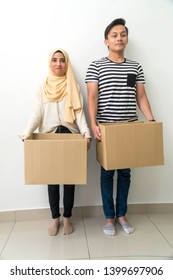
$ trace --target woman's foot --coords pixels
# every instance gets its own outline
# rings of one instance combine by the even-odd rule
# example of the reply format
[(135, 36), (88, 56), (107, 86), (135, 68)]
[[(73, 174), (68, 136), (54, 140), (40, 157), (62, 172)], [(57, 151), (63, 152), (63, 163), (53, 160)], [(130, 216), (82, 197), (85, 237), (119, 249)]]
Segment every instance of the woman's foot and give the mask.
[(57, 218), (53, 219), (53, 220), (48, 229), (48, 234), (51, 236), (56, 236), (58, 234), (60, 223), (60, 218)]
[(126, 216), (121, 216), (123, 217), (119, 217), (118, 216), (117, 221), (121, 226), (125, 233), (130, 234), (132, 234), (134, 231), (135, 230), (134, 227), (133, 227), (130, 225), (125, 217)]
[(115, 224), (115, 223), (114, 219), (106, 219), (106, 223), (103, 228), (104, 235), (105, 234), (111, 236), (112, 236), (116, 235)]
[(64, 218), (63, 220), (64, 224), (63, 233), (64, 235), (68, 235), (72, 233), (73, 233), (74, 229), (72, 224), (70, 220), (70, 218)]

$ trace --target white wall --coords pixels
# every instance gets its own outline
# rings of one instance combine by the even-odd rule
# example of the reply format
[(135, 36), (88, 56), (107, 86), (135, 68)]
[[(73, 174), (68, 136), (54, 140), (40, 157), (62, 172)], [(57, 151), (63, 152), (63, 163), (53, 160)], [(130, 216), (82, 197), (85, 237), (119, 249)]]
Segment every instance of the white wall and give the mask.
[[(49, 52), (56, 47), (62, 47), (68, 51), (79, 83), (82, 89), (86, 106), (87, 101), (86, 88), (84, 81), (87, 68), (90, 62), (107, 54), (107, 49), (104, 45), (103, 33), (106, 26), (114, 19), (118, 17), (124, 17), (130, 30), (129, 37), (129, 42), (126, 52), (126, 57), (136, 60), (143, 65), (146, 79), (146, 87), (150, 101), (156, 120), (164, 122), (165, 165), (154, 167), (136, 169), (132, 171), (133, 178), (129, 198), (129, 203), (168, 203), (173, 202), (173, 190), (172, 186), (173, 178), (173, 136), (172, 121), (173, 117), (172, 70), (173, 60), (172, 56), (173, 42), (172, 32), (173, 28), (173, 1), (169, 0), (101, 0), (88, 0), (84, 1), (78, 0), (38, 0), (32, 1), (14, 0), (8, 0), (0, 2), (0, 35), (1, 39), (0, 48), (0, 95), (1, 99), (0, 120), (1, 129), (0, 162), (0, 211), (43, 208), (48, 207), (47, 192), (47, 186), (25, 186), (23, 172), (23, 144), (17, 136), (23, 130), (29, 117), (32, 105), (34, 88), (41, 76), (47, 72), (47, 60)], [(75, 205), (100, 205), (101, 201), (99, 185), (99, 166), (95, 159), (95, 144), (92, 140), (92, 147), (88, 154), (88, 185), (76, 187)]]

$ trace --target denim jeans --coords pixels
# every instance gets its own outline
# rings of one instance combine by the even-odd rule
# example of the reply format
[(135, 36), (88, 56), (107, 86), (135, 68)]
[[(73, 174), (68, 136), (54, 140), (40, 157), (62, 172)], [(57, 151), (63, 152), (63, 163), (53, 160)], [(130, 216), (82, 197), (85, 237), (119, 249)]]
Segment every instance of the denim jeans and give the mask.
[(130, 174), (131, 170), (129, 169), (118, 169), (117, 172), (117, 184), (116, 195), (115, 204), (113, 195), (114, 191), (114, 178), (115, 170), (105, 170), (101, 165), (101, 179), (100, 177), (101, 183), (101, 191), (103, 206), (104, 216), (105, 214), (106, 219), (114, 219), (116, 215), (116, 217), (118, 217), (125, 216), (125, 215), (127, 211), (127, 201), (130, 184), (130, 180), (131, 176)]
[[(56, 185), (48, 185), (48, 193), (49, 201), (52, 217), (54, 219), (60, 217), (60, 208), (59, 210), (60, 194), (59, 185), (58, 185), (54, 184)], [(70, 218), (72, 214), (72, 211), (74, 203), (74, 199), (75, 185), (64, 185), (63, 194), (63, 201), (64, 211), (63, 216), (67, 218)], [(59, 126), (56, 131), (55, 133), (71, 133), (69, 129), (63, 126)]]

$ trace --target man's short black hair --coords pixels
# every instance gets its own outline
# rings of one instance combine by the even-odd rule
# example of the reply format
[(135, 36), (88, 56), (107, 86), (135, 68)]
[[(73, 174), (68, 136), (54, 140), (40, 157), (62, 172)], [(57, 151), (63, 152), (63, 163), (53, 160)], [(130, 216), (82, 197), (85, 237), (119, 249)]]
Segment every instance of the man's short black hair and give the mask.
[(123, 25), (125, 28), (128, 36), (128, 29), (125, 25), (126, 23), (125, 19), (121, 18), (118, 18), (114, 20), (106, 27), (104, 34), (105, 39), (109, 38), (108, 37), (108, 35), (110, 31), (114, 26), (119, 25)]

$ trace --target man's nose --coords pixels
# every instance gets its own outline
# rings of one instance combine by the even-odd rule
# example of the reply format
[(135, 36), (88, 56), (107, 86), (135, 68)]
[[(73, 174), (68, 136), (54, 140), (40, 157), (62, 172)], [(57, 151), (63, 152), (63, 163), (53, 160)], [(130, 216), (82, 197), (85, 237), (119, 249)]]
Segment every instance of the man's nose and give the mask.
[(117, 36), (117, 40), (122, 40), (122, 36), (120, 34)]

